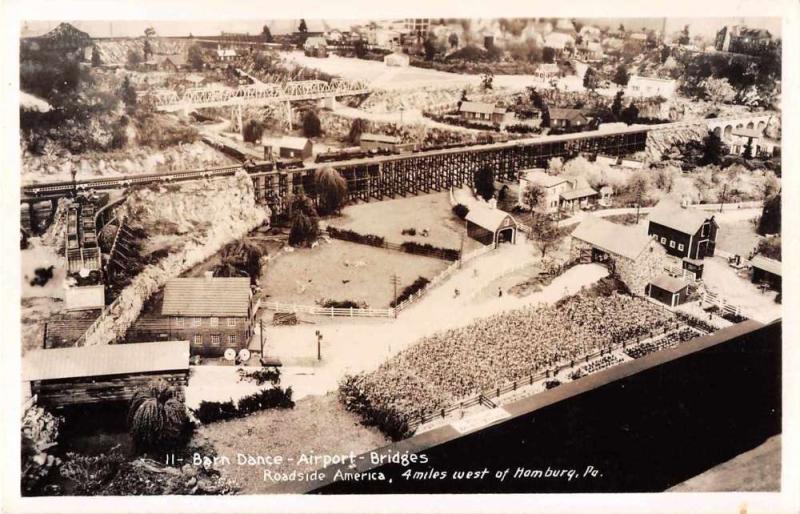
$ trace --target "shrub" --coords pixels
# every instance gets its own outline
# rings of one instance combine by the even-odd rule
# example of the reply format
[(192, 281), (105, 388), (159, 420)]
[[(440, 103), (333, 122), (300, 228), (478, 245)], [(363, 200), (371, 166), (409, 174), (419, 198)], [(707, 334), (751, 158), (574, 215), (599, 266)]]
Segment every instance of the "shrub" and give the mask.
[(308, 110), (304, 116), (302, 121), (303, 133), (308, 138), (321, 136), (321, 124), (318, 116), (315, 111)]
[(362, 308), (368, 308), (367, 304), (363, 302), (359, 302), (351, 300), (344, 300), (340, 301), (327, 299), (329, 300), (324, 300), (321, 304), (322, 307), (327, 308), (340, 308), (344, 309), (355, 308), (353, 309)]
[(250, 119), (243, 128), (243, 140), (246, 142), (256, 143), (261, 139), (263, 132), (263, 125), (258, 120)]
[(280, 370), (276, 367), (270, 367), (268, 368), (263, 368), (252, 371), (248, 371), (244, 369), (239, 369), (238, 373), (240, 377), (240, 381), (251, 381), (259, 385), (269, 382), (274, 385), (277, 385), (280, 381)]
[(364, 374), (357, 375), (346, 375), (340, 383), (339, 388), (339, 399), (348, 411), (354, 412), (360, 416), (365, 426), (375, 426), (392, 439), (396, 441), (409, 437), (414, 431), (410, 429), (407, 418), (393, 409), (382, 409), (373, 406), (362, 389)]
[(312, 218), (301, 212), (293, 215), (289, 236), (289, 244), (292, 246), (308, 246), (316, 240), (318, 231), (318, 221), (314, 218)]
[(413, 241), (407, 241), (401, 244), (401, 247), (404, 252), (412, 254), (430, 256), (434, 256), (445, 260), (454, 261), (459, 259), (460, 255), (459, 250), (443, 248), (434, 246), (428, 243), (421, 244)]
[(54, 266), (50, 266), (46, 268), (40, 267), (35, 269), (35, 277), (29, 281), (31, 286), (42, 286), (46, 285), (49, 280), (53, 277)]
[(347, 182), (336, 169), (328, 166), (316, 170), (315, 175), (316, 188), (319, 201), (319, 211), (323, 214), (328, 214), (340, 211), (342, 205), (346, 202), (348, 190)]
[(395, 300), (390, 303), (390, 307), (395, 307), (410, 298), (414, 294), (426, 287), (430, 282), (427, 278), (420, 276), (410, 285), (404, 288), (400, 294)]
[(204, 424), (242, 417), (257, 411), (273, 408), (293, 408), (295, 404), (292, 400), (292, 391), (291, 387), (284, 389), (274, 386), (241, 398), (235, 406), (233, 401), (219, 402), (201, 402), (198, 408), (193, 411), (200, 422)]
[(550, 379), (552, 380), (547, 380), (544, 385), (547, 390), (552, 389), (561, 385), (560, 381), (556, 379)]
[(139, 450), (167, 450), (175, 448), (186, 442), (189, 425), (184, 404), (177, 398), (175, 389), (165, 380), (151, 382), (146, 388), (136, 391), (131, 401), (128, 416), (128, 427), (135, 444)]
[(452, 211), (455, 215), (461, 219), (465, 219), (467, 215), (469, 212), (469, 208), (466, 206), (462, 204), (457, 204), (452, 207)]
[(382, 247), (386, 244), (384, 238), (380, 236), (369, 234), (363, 234), (347, 229), (341, 229), (330, 226), (326, 229), (329, 235), (334, 238), (346, 241), (378, 247)]
[(415, 236), (416, 234), (416, 229), (414, 228), (410, 228), (406, 229), (402, 229), (401, 234), (404, 235)]

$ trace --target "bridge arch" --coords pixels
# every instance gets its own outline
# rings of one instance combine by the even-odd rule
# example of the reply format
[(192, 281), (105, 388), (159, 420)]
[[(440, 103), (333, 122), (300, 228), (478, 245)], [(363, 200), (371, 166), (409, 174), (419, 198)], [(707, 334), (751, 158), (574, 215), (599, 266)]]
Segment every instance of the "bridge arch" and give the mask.
[(753, 121), (750, 121), (747, 125), (747, 129), (749, 130), (754, 128), (754, 124)]
[(730, 139), (733, 128), (732, 125), (727, 125), (724, 130), (724, 138), (726, 139)]
[(722, 130), (720, 126), (718, 126), (713, 129), (713, 132), (717, 137), (722, 138)]
[(764, 130), (766, 126), (766, 122), (762, 120), (758, 123), (757, 128), (759, 131), (763, 131)]

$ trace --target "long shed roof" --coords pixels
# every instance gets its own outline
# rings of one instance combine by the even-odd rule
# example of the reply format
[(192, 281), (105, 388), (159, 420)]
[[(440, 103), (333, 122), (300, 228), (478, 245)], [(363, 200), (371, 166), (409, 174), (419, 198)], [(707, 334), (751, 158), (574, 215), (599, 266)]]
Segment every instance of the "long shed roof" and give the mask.
[(221, 317), (243, 317), (248, 315), (251, 295), (250, 286), (250, 279), (245, 277), (202, 277), (198, 278), (178, 278), (170, 280), (165, 287), (161, 315), (204, 317), (210, 316)]
[(100, 345), (36, 350), (28, 353), (23, 359), (22, 378), (26, 381), (37, 381), (115, 375), (147, 373), (188, 369), (190, 349), (188, 341), (167, 341), (160, 342)]
[(571, 234), (573, 238), (580, 240), (605, 251), (631, 259), (635, 259), (642, 253), (652, 240), (649, 236), (634, 227), (616, 224), (594, 216), (588, 215)]

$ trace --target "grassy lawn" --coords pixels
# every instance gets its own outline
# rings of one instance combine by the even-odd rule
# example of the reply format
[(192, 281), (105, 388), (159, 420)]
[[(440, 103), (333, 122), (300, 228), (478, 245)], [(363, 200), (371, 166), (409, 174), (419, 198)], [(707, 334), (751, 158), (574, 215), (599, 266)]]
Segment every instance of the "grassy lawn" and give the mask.
[[(307, 397), (299, 400), (293, 409), (263, 411), (241, 419), (215, 423), (200, 427), (195, 436), (197, 442), (207, 441), (212, 444), (220, 456), (226, 456), (231, 460), (231, 464), (219, 468), (223, 475), (236, 481), (242, 489), (239, 494), (279, 493), (286, 483), (265, 481), (263, 475), (264, 468), (278, 473), (309, 472), (322, 466), (296, 463), (300, 454), (317, 455), (358, 454), (384, 445), (390, 442), (376, 429), (362, 426), (355, 415), (346, 411), (339, 402), (335, 394), (331, 393), (324, 396)], [(240, 466), (236, 464), (236, 453), (255, 455), (283, 456), (284, 464), (265, 468), (254, 466)], [(290, 457), (294, 461), (286, 462)]]
[(393, 290), (389, 277), (395, 272), (399, 278), (398, 293), (420, 276), (431, 279), (450, 264), (446, 261), (331, 239), (330, 243), (322, 242), (315, 248), (298, 249), (291, 253), (278, 256), (276, 260), (268, 263), (262, 284), (268, 300), (309, 305), (324, 299), (360, 301), (373, 308), (387, 308), (392, 299)]
[(730, 223), (722, 222), (717, 233), (716, 247), (725, 251), (747, 257), (756, 246), (761, 238), (755, 231), (754, 225), (748, 221), (739, 221)]
[[(444, 248), (459, 249), (463, 234), (465, 253), (479, 247), (480, 243), (466, 237), (465, 222), (452, 214), (448, 193), (436, 193), (376, 202), (364, 203), (345, 207), (340, 217), (333, 217), (327, 220), (330, 225), (355, 231), (364, 234), (372, 234), (382, 236), (387, 241), (398, 243), (413, 241), (422, 244), (426, 243)], [(418, 232), (415, 236), (402, 235), (402, 230), (413, 228)], [(419, 235), (424, 228), (430, 232), (427, 238)]]

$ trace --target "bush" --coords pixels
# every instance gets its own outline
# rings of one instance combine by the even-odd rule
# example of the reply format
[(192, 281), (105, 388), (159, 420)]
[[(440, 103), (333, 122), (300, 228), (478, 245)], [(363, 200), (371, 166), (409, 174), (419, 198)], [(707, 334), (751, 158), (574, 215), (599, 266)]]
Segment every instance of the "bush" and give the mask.
[(367, 304), (363, 302), (359, 302), (351, 300), (344, 300), (340, 301), (328, 299), (321, 302), (321, 306), (325, 308), (336, 308), (347, 309), (351, 308), (355, 309), (364, 308), (368, 308)]
[(258, 386), (268, 382), (276, 386), (280, 381), (280, 370), (276, 367), (270, 367), (268, 368), (263, 368), (252, 371), (248, 371), (244, 369), (239, 369), (238, 373), (240, 377), (240, 381), (248, 381), (255, 382)]
[(204, 424), (242, 417), (257, 411), (273, 408), (293, 408), (295, 404), (292, 400), (292, 387), (284, 389), (277, 386), (266, 388), (240, 399), (235, 406), (233, 401), (219, 402), (201, 402), (198, 408), (193, 411), (200, 422)]
[(452, 207), (452, 211), (457, 217), (464, 220), (469, 212), (469, 208), (466, 206), (462, 204), (457, 204)]
[(305, 213), (297, 213), (293, 216), (288, 241), (291, 246), (309, 246), (316, 240), (318, 231), (317, 219), (308, 217)]
[(420, 276), (410, 285), (403, 289), (401, 293), (395, 300), (390, 303), (390, 307), (395, 307), (410, 298), (414, 294), (426, 287), (430, 282), (427, 278)]
[(553, 380), (547, 380), (544, 385), (547, 390), (552, 389), (561, 385), (560, 381), (556, 379), (551, 379)]
[(258, 120), (250, 119), (243, 128), (243, 140), (246, 142), (256, 143), (261, 139), (263, 132), (263, 126)]
[(415, 236), (416, 234), (416, 229), (414, 228), (410, 228), (406, 229), (402, 229), (401, 233), (402, 235)]
[(165, 380), (158, 380), (150, 383), (146, 387), (135, 392), (130, 404), (128, 416), (128, 427), (136, 446), (140, 451), (163, 450), (169, 450), (174, 449), (184, 444), (188, 438), (189, 432), (189, 425), (184, 404), (177, 398), (175, 389)]
[(434, 246), (428, 243), (421, 244), (413, 241), (406, 241), (400, 245), (402, 250), (407, 253), (418, 255), (431, 256), (451, 261), (455, 261), (460, 258), (460, 254), (459, 250), (443, 248)]
[(35, 277), (29, 281), (31, 286), (42, 286), (46, 285), (49, 280), (53, 277), (54, 266), (50, 266), (46, 268), (40, 267), (35, 269)]
[(321, 124), (318, 116), (315, 111), (308, 110), (304, 116), (302, 121), (303, 133), (307, 138), (317, 137), (321, 135)]
[(339, 388), (339, 399), (348, 411), (358, 414), (365, 426), (375, 426), (388, 436), (395, 441), (409, 437), (414, 432), (409, 428), (408, 419), (393, 409), (384, 409), (373, 407), (367, 396), (362, 389), (364, 374), (357, 375), (346, 375), (340, 383)]
[(378, 247), (384, 247), (385, 241), (383, 237), (370, 234), (363, 234), (347, 229), (341, 229), (330, 226), (326, 229), (331, 238), (332, 237), (338, 239), (351, 242)]

